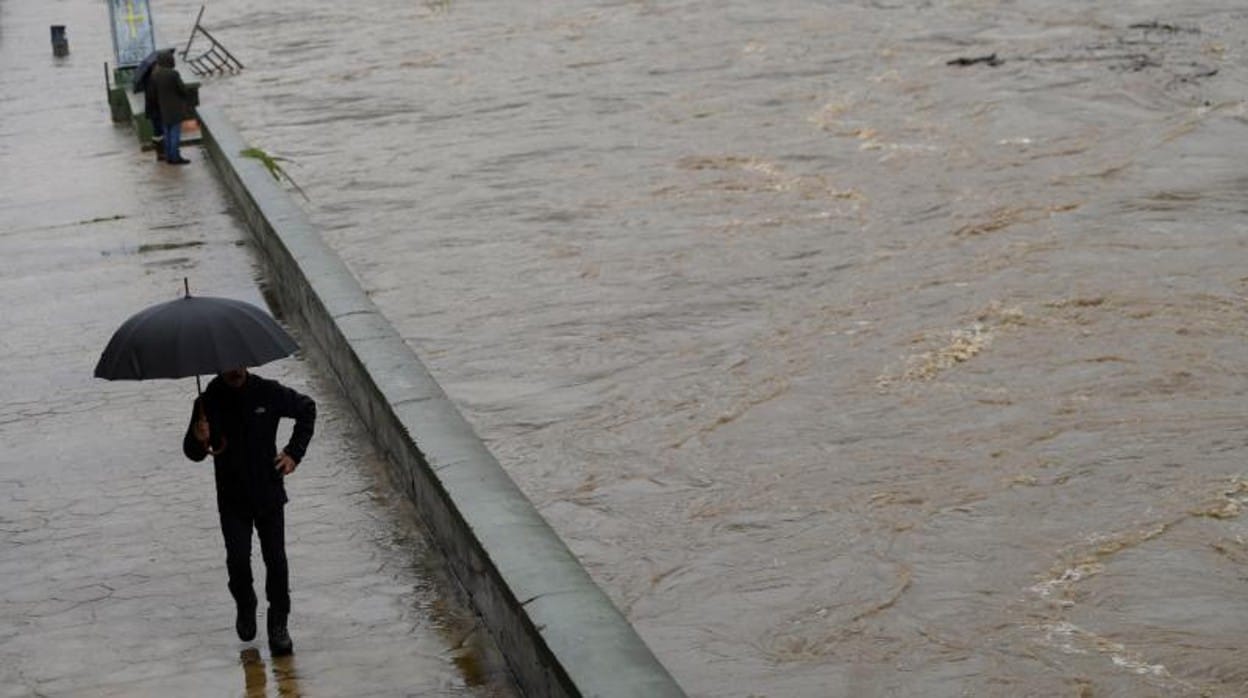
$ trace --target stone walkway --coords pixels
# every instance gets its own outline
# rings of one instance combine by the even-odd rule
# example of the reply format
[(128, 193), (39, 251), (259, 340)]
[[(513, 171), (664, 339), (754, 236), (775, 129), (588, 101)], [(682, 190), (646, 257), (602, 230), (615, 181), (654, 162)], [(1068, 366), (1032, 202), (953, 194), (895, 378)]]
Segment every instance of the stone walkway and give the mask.
[[(186, 150), (194, 164), (180, 168), (157, 164), (138, 148), (132, 133), (109, 124), (100, 64), (111, 55), (105, 15), (97, 3), (75, 0), (52, 10), (43, 3), (0, 4), (0, 163), (0, 538), (0, 695), (179, 695), (511, 695), (496, 656), (438, 568), (405, 502), (389, 499), (379, 458), (333, 384), (311, 358), (300, 355), (257, 370), (315, 397), (320, 409), (316, 436), (301, 469), (288, 480), (288, 549), (292, 578), (294, 657), (271, 660), (262, 629), (255, 643), (241, 643), (235, 636), (209, 463), (187, 462), (179, 448), (196, 385), (193, 380), (115, 383), (92, 379), (94, 364), (114, 329), (133, 312), (180, 295), (184, 276), (201, 295), (230, 296), (263, 305), (263, 275), (208, 163), (197, 149)], [(54, 60), (48, 42), (48, 24), (65, 22), (67, 12), (72, 55)], [(257, 549), (252, 560), (262, 594), (263, 567)]]

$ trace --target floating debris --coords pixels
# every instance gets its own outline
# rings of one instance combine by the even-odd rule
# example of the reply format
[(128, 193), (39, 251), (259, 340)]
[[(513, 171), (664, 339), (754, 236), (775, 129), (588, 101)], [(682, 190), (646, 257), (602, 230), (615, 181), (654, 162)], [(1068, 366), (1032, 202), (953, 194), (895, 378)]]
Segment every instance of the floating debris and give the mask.
[(1200, 33), (1199, 29), (1181, 26), (1169, 23), (1165, 23), (1154, 20), (1149, 22), (1134, 23), (1127, 26), (1131, 29), (1139, 29), (1147, 31), (1159, 31), (1171, 33), (1191, 33), (1196, 34)]
[(998, 66), (1004, 63), (1003, 59), (998, 58), (997, 53), (994, 53), (982, 56), (970, 57), (960, 57), (949, 61), (945, 64), (955, 66), (969, 66), (979, 64), (985, 64), (992, 67)]

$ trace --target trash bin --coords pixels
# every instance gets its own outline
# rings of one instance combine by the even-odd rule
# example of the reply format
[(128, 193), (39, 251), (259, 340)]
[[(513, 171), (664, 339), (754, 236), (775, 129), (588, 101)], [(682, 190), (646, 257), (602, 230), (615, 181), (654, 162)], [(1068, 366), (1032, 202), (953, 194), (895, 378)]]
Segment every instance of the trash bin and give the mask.
[(51, 40), (54, 56), (62, 57), (68, 55), (69, 51), (65, 25), (51, 25)]

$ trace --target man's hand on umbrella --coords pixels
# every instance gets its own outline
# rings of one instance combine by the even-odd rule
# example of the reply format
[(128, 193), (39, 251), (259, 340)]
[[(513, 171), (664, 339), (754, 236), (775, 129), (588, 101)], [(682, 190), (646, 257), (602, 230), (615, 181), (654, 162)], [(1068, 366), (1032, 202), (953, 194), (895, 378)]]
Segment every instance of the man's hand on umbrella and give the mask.
[(214, 456), (223, 452), (226, 446), (226, 441), (224, 437), (220, 438), (221, 445), (215, 448), (212, 446), (210, 438), (211, 434), (208, 419), (201, 415), (196, 421), (194, 425), (194, 436), (201, 444), (207, 453)]
[(297, 467), (299, 463), (289, 456), (284, 449), (275, 457), (275, 469), (279, 471), (283, 475), (290, 475)]
[(195, 421), (194, 430), (194, 436), (201, 444), (205, 444), (206, 447), (210, 438), (210, 432), (208, 420), (202, 416)]

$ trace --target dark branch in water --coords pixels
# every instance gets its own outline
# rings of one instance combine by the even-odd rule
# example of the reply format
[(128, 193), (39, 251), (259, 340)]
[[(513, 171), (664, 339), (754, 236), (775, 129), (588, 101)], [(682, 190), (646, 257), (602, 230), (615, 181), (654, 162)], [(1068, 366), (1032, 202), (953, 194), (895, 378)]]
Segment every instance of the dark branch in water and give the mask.
[(961, 57), (948, 61), (946, 65), (961, 66), (968, 66), (983, 63), (993, 67), (1001, 65), (1005, 61), (998, 58), (995, 52), (989, 55), (973, 57)]
[(1150, 22), (1136, 23), (1127, 26), (1131, 29), (1141, 29), (1147, 31), (1160, 31), (1172, 33), (1184, 32), (1185, 33), (1199, 33), (1199, 29), (1193, 28), (1183, 27), (1173, 24), (1159, 22), (1155, 20)]

